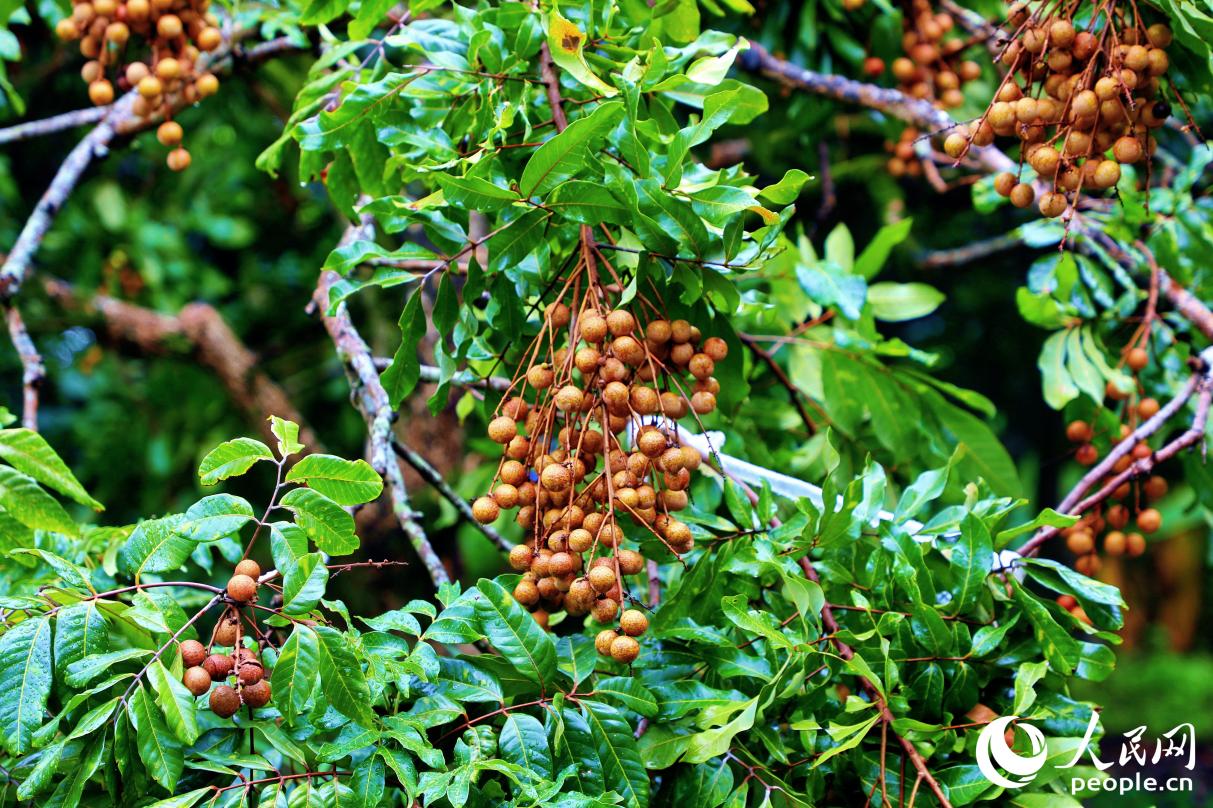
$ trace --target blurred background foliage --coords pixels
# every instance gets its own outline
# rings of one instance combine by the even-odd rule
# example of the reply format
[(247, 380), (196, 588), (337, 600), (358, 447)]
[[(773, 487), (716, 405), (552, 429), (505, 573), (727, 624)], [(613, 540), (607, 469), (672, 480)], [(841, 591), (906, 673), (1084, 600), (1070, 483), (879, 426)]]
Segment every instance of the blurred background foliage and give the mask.
[[(329, 451), (357, 457), (365, 433), (330, 341), (306, 309), (319, 268), (346, 225), (318, 183), (303, 184), (290, 161), (275, 179), (256, 169), (253, 161), (279, 134), (311, 61), (306, 57), (275, 59), (226, 81), (218, 98), (181, 114), (195, 162), (182, 175), (169, 172), (151, 133), (140, 134), (93, 168), (60, 216), (38, 256), (39, 276), (22, 294), (23, 314), (49, 366), (42, 411), (43, 432), (88, 489), (108, 506), (101, 520), (114, 525), (183, 508), (202, 494), (193, 470), (207, 448), (234, 434), (254, 434), (261, 426), (229, 397), (184, 341), (150, 352), (111, 337), (95, 315), (48, 295), (39, 280), (63, 278), (80, 301), (101, 293), (172, 317), (193, 301), (211, 304), (255, 355), (260, 369), (281, 386)], [(724, 128), (700, 152), (706, 163), (730, 164), (740, 159), (767, 184), (796, 167), (815, 176), (801, 196), (793, 227), (819, 255), (840, 224), (860, 250), (886, 225), (909, 221), (906, 239), (893, 249), (880, 280), (928, 283), (947, 297), (929, 316), (881, 326), (882, 333), (935, 356), (933, 375), (982, 394), (998, 408), (991, 425), (1015, 462), (1019, 483), (1033, 510), (1053, 504), (1079, 474), (1063, 432), (1066, 418), (1043, 402), (1036, 359), (1048, 332), (1025, 321), (1015, 308), (1016, 292), (1034, 260), (1054, 253), (1055, 243), (1018, 243), (962, 265), (937, 261), (938, 252), (998, 238), (1036, 218), (1004, 206), (986, 214), (975, 211), (973, 189), (962, 181), (941, 195), (920, 178), (893, 179), (885, 170), (885, 144), (903, 128), (895, 121), (763, 82), (772, 106), (756, 126)], [(1111, 734), (1145, 723), (1162, 730), (1194, 715), (1213, 716), (1213, 612), (1207, 590), (1210, 544), (1199, 491), (1178, 483), (1178, 463), (1166, 471), (1175, 484), (1163, 508), (1168, 527), (1146, 556), (1107, 566), (1101, 576), (1123, 586), (1132, 609), (1125, 632), (1130, 653), (1096, 695)], [(835, 0), (799, 2), (758, 2), (755, 14), (705, 18), (705, 24), (736, 31), (807, 67), (859, 77), (865, 55), (896, 56), (900, 13), (881, 0), (849, 13)], [(735, 441), (725, 449), (815, 480), (821, 441), (811, 441), (783, 387), (751, 359), (751, 397), (731, 415)], [(8, 78), (32, 120), (84, 105), (77, 58), (49, 36), (44, 23), (32, 14), (27, 25), (13, 25), (23, 58), (7, 65)], [(10, 245), (80, 130), (8, 144), (0, 152), (0, 244)], [(480, 492), (492, 470), (475, 459), (488, 445), (463, 438), (453, 399), (436, 420), (420, 404), (402, 413), (400, 427), (465, 496)], [(500, 557), (478, 532), (455, 521), (453, 510), (410, 476), (414, 501), (436, 547), (466, 580), (501, 570)], [(355, 612), (391, 608), (428, 588), (420, 573), (377, 572), (334, 586)], [(390, 356), (398, 338), (394, 323), (404, 296), (397, 289), (360, 295), (356, 314), (377, 353)], [(10, 349), (0, 351), (3, 401), (13, 411), (20, 410), (20, 366)], [(985, 77), (969, 85), (961, 117), (979, 114), (997, 78), (987, 61)], [(370, 524), (365, 556), (400, 555), (399, 536)], [(1173, 132), (1163, 143), (1180, 167), (1191, 163), (1198, 151)], [(734, 327), (760, 331), (772, 314), (746, 305)], [(993, 17), (1002, 4), (980, 1), (971, 7)], [(1209, 122), (1207, 99), (1198, 96), (1193, 114)], [(779, 263), (749, 284), (775, 283)], [(1195, 239), (1183, 245), (1194, 261), (1202, 245)], [(1197, 725), (1206, 741), (1213, 739), (1213, 721)], [(248, 490), (264, 490), (265, 481), (251, 475)], [(1203, 205), (1203, 185), (1196, 186), (1193, 205)], [(1192, 290), (1208, 301), (1213, 286)]]

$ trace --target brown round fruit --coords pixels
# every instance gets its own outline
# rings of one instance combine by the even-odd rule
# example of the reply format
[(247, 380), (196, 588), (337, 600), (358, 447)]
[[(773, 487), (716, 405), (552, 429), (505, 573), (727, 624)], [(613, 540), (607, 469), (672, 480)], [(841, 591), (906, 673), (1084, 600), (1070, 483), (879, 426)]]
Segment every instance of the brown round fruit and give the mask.
[(226, 685), (220, 685), (211, 692), (209, 701), (210, 709), (217, 715), (224, 718), (229, 718), (239, 710), (241, 703), (240, 697), (234, 689)]
[(630, 664), (639, 656), (640, 646), (638, 641), (629, 636), (619, 636), (611, 643), (610, 650), (610, 655), (615, 661), (624, 664)]
[(218, 645), (231, 647), (237, 644), (239, 633), (239, 619), (235, 614), (228, 612), (223, 615), (216, 626), (213, 639)]
[(486, 496), (481, 496), (474, 501), (472, 505), (472, 512), (475, 519), (482, 524), (488, 524), (494, 522), (498, 517), (500, 513), (500, 508), (492, 497)]
[(183, 676), (183, 683), (190, 692), (195, 696), (199, 696), (207, 692), (210, 688), (212, 681), (210, 674), (203, 668), (199, 666), (191, 666), (185, 672)]
[(1148, 508), (1139, 512), (1137, 518), (1137, 524), (1141, 531), (1145, 533), (1153, 533), (1159, 530), (1162, 524), (1162, 517), (1159, 511), (1153, 508)]
[(187, 640), (181, 643), (179, 647), (184, 665), (188, 668), (195, 667), (201, 665), (207, 656), (206, 647), (196, 640)]
[(257, 596), (258, 583), (251, 577), (243, 574), (235, 574), (229, 580), (226, 589), (228, 596), (233, 600), (240, 603), (246, 603), (254, 601)]
[(1126, 541), (1126, 548), (1127, 554), (1131, 557), (1136, 557), (1141, 555), (1145, 552), (1146, 546), (1146, 540), (1142, 534), (1135, 532), (1128, 534)]
[(615, 630), (611, 629), (604, 629), (595, 636), (595, 646), (598, 653), (604, 656), (609, 656), (611, 651), (611, 647), (613, 643), (619, 636)]
[(1066, 428), (1066, 436), (1069, 441), (1076, 443), (1088, 443), (1093, 439), (1094, 435), (1093, 429), (1087, 422), (1080, 420), (1076, 420), (1069, 423)]
[(647, 630), (649, 623), (647, 616), (639, 610), (635, 609), (628, 609), (623, 612), (620, 619), (620, 625), (623, 632), (627, 635), (632, 637), (639, 636)]
[(271, 698), (271, 690), (270, 683), (264, 679), (260, 679), (259, 681), (241, 688), (240, 695), (244, 703), (253, 708), (259, 708), (264, 706), (270, 702)]
[(185, 148), (177, 148), (167, 154), (166, 163), (170, 170), (177, 172), (183, 171), (189, 167), (192, 159), (190, 154)]
[(264, 669), (260, 662), (252, 661), (243, 661), (237, 669), (237, 677), (241, 684), (245, 686), (251, 685), (262, 680), (265, 674)]
[(211, 676), (212, 680), (216, 680), (224, 678), (230, 674), (234, 667), (234, 662), (231, 656), (219, 654), (213, 654), (204, 660), (203, 666), (207, 673)]
[(261, 574), (261, 569), (258, 563), (251, 559), (243, 559), (238, 563), (234, 569), (234, 574), (243, 574), (255, 580), (259, 578)]

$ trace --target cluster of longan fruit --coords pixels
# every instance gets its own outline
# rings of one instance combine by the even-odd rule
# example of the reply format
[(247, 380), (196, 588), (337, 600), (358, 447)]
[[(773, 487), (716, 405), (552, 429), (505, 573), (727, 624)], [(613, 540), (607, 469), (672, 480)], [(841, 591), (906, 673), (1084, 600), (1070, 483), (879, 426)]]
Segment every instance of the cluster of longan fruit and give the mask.
[[(965, 39), (950, 34), (954, 31), (954, 19), (949, 13), (935, 12), (929, 0), (913, 0), (910, 13), (905, 16), (902, 46), (905, 55), (894, 60), (891, 69), (903, 92), (915, 98), (932, 101), (938, 107), (947, 109), (959, 107), (965, 102), (961, 86), (980, 77), (981, 69), (977, 62), (963, 58), (963, 52), (972, 44)], [(865, 61), (864, 68), (869, 75), (878, 76), (883, 72), (883, 62), (876, 57), (870, 57)]]
[(883, 146), (890, 155), (885, 168), (892, 177), (899, 178), (904, 176), (917, 177), (923, 173), (923, 166), (922, 161), (915, 150), (915, 143), (922, 134), (917, 128), (907, 127), (901, 131), (898, 141), (887, 140)]
[[(58, 22), (55, 33), (64, 41), (80, 40), (80, 53), (88, 60), (80, 70), (92, 102), (99, 106), (114, 102), (116, 84), (119, 90), (138, 90), (131, 110), (142, 119), (160, 115), (167, 119), (157, 129), (157, 139), (171, 150), (165, 159), (170, 169), (180, 172), (190, 165), (190, 153), (182, 146), (183, 128), (170, 118), (174, 109), (216, 93), (219, 80), (211, 73), (195, 69), (201, 53), (216, 50), (223, 42), (217, 18), (208, 11), (209, 0), (73, 0), (72, 14)], [(144, 40), (150, 57), (145, 61), (126, 61), (125, 54), (133, 34)]]
[(546, 307), (544, 337), (549, 346), (564, 343), (544, 361), (527, 361), (515, 382), (517, 393), (505, 399), (488, 425), (488, 436), (504, 450), (490, 493), (472, 503), (474, 517), (484, 524), (496, 520), (502, 510), (519, 509), (515, 520), (526, 530), (526, 540), (509, 551), (509, 564), (523, 574), (512, 594), (545, 627), (550, 613), (561, 610), (572, 616), (590, 615), (604, 625), (620, 618), (620, 631), (608, 645), (605, 631), (599, 638), (598, 649), (625, 664), (635, 659), (648, 619), (635, 608), (619, 613), (627, 592), (623, 577), (640, 574), (647, 564), (640, 552), (622, 547), (626, 537), (618, 521), (625, 516), (680, 557), (694, 546), (692, 531), (674, 515), (687, 507), (691, 476), (701, 463), (700, 451), (680, 444), (674, 422), (693, 413), (697, 417), (714, 411), (719, 385), (712, 372), (729, 351), (724, 339), (705, 338), (686, 320), (652, 319), (643, 327), (627, 309), (602, 310), (589, 295), (577, 316), (561, 301)]
[[(1160, 530), (1163, 518), (1156, 508), (1143, 506), (1161, 499), (1168, 492), (1168, 484), (1163, 476), (1153, 475), (1143, 480), (1124, 482), (1096, 509), (1084, 515), (1078, 522), (1062, 531), (1068, 549), (1077, 556), (1075, 568), (1086, 575), (1095, 575), (1101, 567), (1098, 549), (1112, 557), (1141, 555), (1146, 549), (1146, 536)], [(1100, 453), (1094, 442), (1095, 430), (1087, 421), (1075, 420), (1066, 425), (1066, 438), (1077, 445), (1074, 459), (1084, 467), (1098, 463)], [(1143, 397), (1126, 405), (1128, 421), (1120, 424), (1117, 442), (1125, 440), (1133, 433), (1133, 424), (1153, 417), (1160, 409), (1159, 401), (1150, 397)], [(1154, 450), (1143, 440), (1113, 465), (1108, 474), (1109, 479), (1125, 471), (1134, 461), (1150, 457)], [(1144, 347), (1134, 347), (1125, 352), (1125, 363), (1136, 375), (1149, 364), (1149, 353)], [(1106, 388), (1107, 397), (1113, 401), (1124, 401), (1129, 397), (1110, 382)], [(1130, 530), (1131, 523), (1137, 530)]]
[[(1059, 217), (1085, 193), (1111, 190), (1120, 180), (1122, 166), (1139, 163), (1153, 154), (1157, 144), (1150, 132), (1164, 125), (1172, 109), (1161, 96), (1160, 79), (1170, 67), (1166, 49), (1172, 41), (1172, 31), (1163, 23), (1144, 27), (1138, 19), (1126, 26), (1118, 4), (1109, 4), (1105, 12), (1095, 14), (1084, 30), (1074, 25), (1072, 5), (1055, 16), (1044, 14), (1047, 3), (1032, 11), (1021, 1), (1010, 8), (1008, 19), (1016, 34), (999, 57), (1009, 71), (983, 117), (972, 126), (959, 128), (944, 140), (945, 153), (960, 159), (972, 145), (987, 146), (998, 136), (1016, 137), (1021, 145), (1019, 173), (1003, 172), (995, 178), (994, 188), (1017, 207), (1026, 208), (1035, 202), (1042, 216)], [(1033, 185), (1019, 177), (1025, 160), (1050, 189), (1037, 199)]]
[[(231, 718), (243, 704), (253, 708), (263, 707), (271, 701), (271, 690), (265, 669), (256, 652), (241, 645), (241, 620), (240, 607), (256, 601), (260, 568), (255, 561), (245, 559), (238, 563), (226, 587), (228, 599), (234, 604), (221, 615), (212, 634), (211, 649), (196, 640), (185, 640), (179, 647), (184, 667), (183, 684), (195, 697), (209, 693), (209, 707), (217, 716)], [(213, 653), (214, 646), (233, 648), (231, 653)]]

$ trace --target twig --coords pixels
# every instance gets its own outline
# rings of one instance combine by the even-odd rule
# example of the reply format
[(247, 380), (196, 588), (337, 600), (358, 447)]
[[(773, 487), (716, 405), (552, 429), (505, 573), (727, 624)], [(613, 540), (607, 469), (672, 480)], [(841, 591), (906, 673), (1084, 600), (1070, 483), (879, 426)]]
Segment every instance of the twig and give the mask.
[(46, 377), (45, 365), (29, 334), (19, 311), (12, 302), (5, 304), (5, 316), (11, 339), (23, 365), (23, 401), (22, 424), (25, 428), (36, 431), (38, 427), (37, 419), (39, 403), (39, 390)]
[(93, 107), (76, 110), (35, 121), (31, 121), (0, 129), (0, 145), (35, 137), (98, 122), (110, 112), (110, 105)]
[(748, 347), (750, 351), (767, 365), (780, 383), (788, 392), (793, 404), (797, 410), (810, 435), (816, 434), (817, 428), (803, 403), (803, 398), (807, 397), (805, 393), (793, 383), (786, 373), (770, 353), (760, 347), (755, 340), (747, 335), (739, 335), (739, 339)]
[(987, 239), (973, 242), (957, 248), (938, 250), (923, 254), (917, 262), (920, 267), (933, 269), (961, 265), (1001, 252), (1017, 247), (1023, 243), (1016, 229), (1010, 233)]
[[(450, 577), (426, 536), (409, 504), (401, 468), (392, 448), (394, 412), (375, 367), (371, 351), (356, 328), (344, 303), (340, 304), (329, 314), (330, 288), (342, 278), (333, 271), (322, 271), (313, 298), (313, 308), (321, 317), (346, 371), (351, 387), (351, 399), (367, 424), (371, 466), (386, 478), (386, 487), (393, 511), (403, 531), (425, 566), (435, 586), (450, 582)], [(347, 228), (339, 246), (361, 239), (373, 238), (373, 219), (365, 214), (358, 223)]]
[(470, 506), (465, 499), (452, 489), (442, 476), (422, 455), (406, 445), (398, 438), (393, 438), (392, 447), (396, 454), (412, 466), (422, 478), (436, 489), (440, 495), (453, 505), (463, 518), (478, 529), (489, 539), (506, 552), (514, 545), (491, 526), (480, 523), (475, 517)]

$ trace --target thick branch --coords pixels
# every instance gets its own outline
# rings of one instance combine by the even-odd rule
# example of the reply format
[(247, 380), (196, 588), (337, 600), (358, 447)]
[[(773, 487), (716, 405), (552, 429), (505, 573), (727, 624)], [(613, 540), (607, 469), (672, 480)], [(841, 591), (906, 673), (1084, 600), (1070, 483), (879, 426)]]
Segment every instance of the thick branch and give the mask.
[(132, 344), (145, 353), (173, 351), (175, 344), (191, 346), (199, 361), (217, 375), (232, 401), (254, 421), (268, 440), (275, 440), (267, 420), (269, 415), (277, 415), (300, 424), (300, 439), (309, 448), (318, 449), (322, 444), (281, 387), (259, 368), (259, 359), (230, 328), (218, 310), (205, 303), (188, 304), (176, 317), (164, 314), (101, 294), (83, 300), (76, 297), (71, 286), (61, 281), (49, 280), (44, 284), (48, 295), (69, 310), (78, 309), (101, 318), (111, 338)]
[[(930, 132), (950, 129), (958, 125), (946, 112), (935, 107), (930, 101), (914, 98), (899, 91), (857, 81), (844, 77), (811, 71), (774, 56), (759, 44), (751, 43), (750, 48), (739, 56), (738, 64), (743, 68), (799, 89), (852, 104), (882, 111), (887, 114)], [(1015, 170), (1015, 163), (995, 146), (970, 148), (969, 155), (989, 171), (997, 172)]]
[(32, 138), (98, 122), (110, 112), (111, 105), (99, 107), (93, 107), (76, 110), (35, 121), (31, 121), (0, 129), (0, 145), (25, 139)]
[[(387, 394), (381, 383), (370, 348), (356, 329), (344, 303), (338, 305), (332, 314), (328, 313), (331, 287), (342, 278), (333, 271), (323, 271), (313, 297), (313, 304), (333, 342), (351, 385), (351, 398), (367, 425), (371, 465), (385, 477), (387, 492), (397, 521), (425, 566), (435, 586), (450, 582), (449, 575), (418, 522), (417, 515), (410, 507), (401, 469), (392, 447), (394, 412)], [(358, 240), (373, 238), (373, 222), (370, 216), (363, 216), (358, 224), (348, 228), (341, 241), (342, 245)]]
[(23, 365), (23, 401), (22, 424), (25, 428), (36, 431), (39, 400), (39, 390), (46, 376), (45, 364), (26, 328), (20, 313), (16, 306), (10, 303), (5, 306), (5, 316), (11, 339)]

